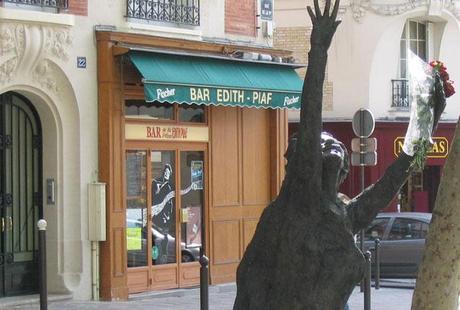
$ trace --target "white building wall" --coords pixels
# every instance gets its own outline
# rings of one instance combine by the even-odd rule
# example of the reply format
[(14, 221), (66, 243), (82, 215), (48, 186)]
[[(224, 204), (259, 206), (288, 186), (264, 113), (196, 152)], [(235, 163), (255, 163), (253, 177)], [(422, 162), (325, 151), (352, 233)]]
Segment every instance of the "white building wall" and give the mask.
[[(342, 22), (337, 31), (330, 49), (327, 70), (327, 79), (333, 84), (333, 109), (323, 112), (324, 119), (350, 119), (358, 108), (369, 108), (377, 119), (383, 119), (409, 116), (409, 112), (402, 112), (391, 108), (391, 80), (398, 78), (399, 50), (400, 39), (405, 22), (409, 18), (433, 21), (434, 55), (446, 64), (452, 80), (460, 82), (460, 58), (454, 57), (460, 53), (460, 31), (459, 27), (460, 7), (460, 1), (455, 0), (451, 3), (440, 1), (431, 1), (429, 5), (422, 1), (412, 4), (407, 1), (395, 1), (391, 3), (379, 1), (369, 1), (362, 5), (360, 1), (350, 0), (341, 2), (339, 13)], [(312, 1), (302, 0), (279, 0), (275, 10), (275, 19), (276, 27), (284, 28), (289, 27), (312, 27), (304, 7), (311, 5)], [(460, 112), (460, 94), (448, 99), (447, 107), (443, 116), (443, 120), (456, 120)], [(299, 119), (294, 111), (289, 117), (293, 121)]]

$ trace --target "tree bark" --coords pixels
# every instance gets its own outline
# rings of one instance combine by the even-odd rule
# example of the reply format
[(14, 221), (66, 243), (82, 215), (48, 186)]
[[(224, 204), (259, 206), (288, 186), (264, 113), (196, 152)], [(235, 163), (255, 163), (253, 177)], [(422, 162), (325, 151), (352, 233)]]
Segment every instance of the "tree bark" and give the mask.
[(427, 310), (433, 309), (454, 310), (458, 309), (460, 289), (460, 199), (459, 191), (460, 187), (460, 119), (459, 119), (450, 153), (444, 166), (432, 219), (426, 241), (426, 245), (422, 261), (418, 273), (417, 280), (412, 302), (412, 310), (422, 309)]

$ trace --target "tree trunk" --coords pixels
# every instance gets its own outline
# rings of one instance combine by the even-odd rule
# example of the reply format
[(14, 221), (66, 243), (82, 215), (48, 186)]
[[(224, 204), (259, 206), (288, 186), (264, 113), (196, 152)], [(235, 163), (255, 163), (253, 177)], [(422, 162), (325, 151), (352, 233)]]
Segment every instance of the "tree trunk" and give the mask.
[(435, 310), (439, 309), (448, 310), (457, 310), (460, 290), (460, 197), (459, 193), (460, 185), (460, 119), (459, 119), (448, 159), (444, 167), (433, 214), (432, 220), (426, 240), (426, 245), (422, 262), (419, 268), (412, 304), (412, 309)]

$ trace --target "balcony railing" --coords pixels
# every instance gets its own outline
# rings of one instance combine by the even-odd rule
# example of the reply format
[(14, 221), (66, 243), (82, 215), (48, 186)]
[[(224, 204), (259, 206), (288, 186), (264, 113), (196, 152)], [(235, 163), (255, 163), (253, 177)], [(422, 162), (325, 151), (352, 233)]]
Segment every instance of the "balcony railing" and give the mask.
[(200, 0), (127, 0), (127, 17), (131, 18), (162, 22), (175, 23), (196, 26), (200, 25)]
[(37, 7), (48, 8), (63, 9), (67, 9), (68, 7), (68, 0), (0, 0), (0, 6), (2, 2), (15, 4), (20, 5), (28, 5)]
[(409, 108), (410, 106), (410, 98), (409, 85), (409, 81), (405, 79), (396, 79), (392, 80), (392, 107), (397, 108)]

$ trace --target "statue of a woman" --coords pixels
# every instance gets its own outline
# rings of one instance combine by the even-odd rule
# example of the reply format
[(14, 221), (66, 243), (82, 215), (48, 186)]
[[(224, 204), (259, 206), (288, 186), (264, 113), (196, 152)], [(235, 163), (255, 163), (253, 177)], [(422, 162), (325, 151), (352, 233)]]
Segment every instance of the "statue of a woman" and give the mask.
[[(329, 134), (322, 134), (321, 110), (322, 106), (322, 93), (328, 48), (339, 23), (336, 19), (339, 4), (337, 0), (330, 15), (331, 0), (327, 0), (323, 15), (316, 0), (314, 13), (309, 6), (308, 11), (313, 24), (307, 74), (303, 87), (301, 115), (298, 136), (290, 140), (286, 155), (287, 161), (286, 176), (278, 197), (264, 210), (253, 238), (246, 250), (237, 272), (237, 295), (233, 309), (256, 310), (279, 309), (342, 310), (355, 286), (363, 277), (365, 262), (363, 255), (354, 243), (354, 234), (368, 226), (379, 211), (388, 205), (410, 174), (414, 150), (405, 144), (404, 150), (386, 171), (383, 177), (349, 202), (341, 199), (337, 189), (348, 173), (348, 155), (345, 146)], [(441, 81), (436, 77), (434, 100), (442, 112), (445, 102)]]

